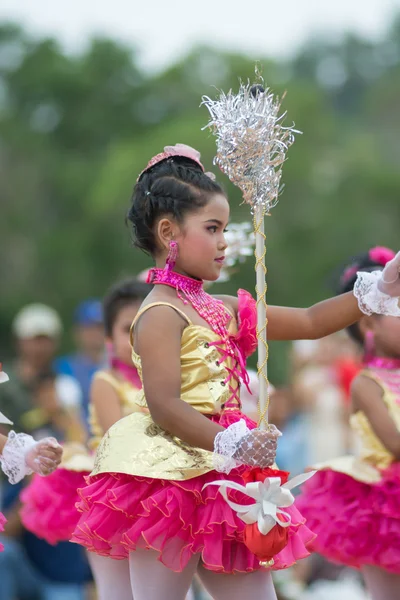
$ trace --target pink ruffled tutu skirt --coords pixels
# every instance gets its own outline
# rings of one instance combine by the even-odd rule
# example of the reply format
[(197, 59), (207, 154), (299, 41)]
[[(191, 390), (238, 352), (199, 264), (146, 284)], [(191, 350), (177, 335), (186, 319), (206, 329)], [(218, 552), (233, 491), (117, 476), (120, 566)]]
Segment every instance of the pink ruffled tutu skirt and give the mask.
[(373, 565), (394, 573), (400, 573), (400, 464), (396, 463), (382, 473), (382, 480), (375, 484), (369, 484), (358, 481), (348, 475), (330, 470), (319, 471), (304, 485), (302, 493), (297, 500), (297, 506), (307, 520), (307, 524), (318, 535), (312, 548), (331, 561), (357, 568), (367, 565)]
[[(2, 513), (0, 513), (0, 532), (3, 532), (4, 530), (4, 526), (6, 522), (6, 519)], [(4, 550), (4, 547), (1, 543), (0, 546), (0, 552)]]
[[(245, 468), (237, 468), (227, 475), (213, 471), (199, 477), (184, 481), (171, 481), (145, 478), (116, 473), (102, 474), (87, 478), (88, 485), (79, 491), (81, 498), (78, 508), (83, 514), (71, 540), (82, 545), (92, 552), (117, 559), (124, 559), (137, 548), (152, 549), (158, 552), (160, 562), (177, 573), (183, 570), (193, 554), (200, 554), (205, 568), (220, 573), (246, 573), (260, 569), (259, 559), (246, 548), (243, 539), (245, 526), (223, 499), (216, 486), (203, 487), (206, 483), (224, 479), (244, 484), (241, 474)], [(284, 569), (310, 554), (308, 549), (315, 536), (305, 524), (305, 520), (294, 505), (287, 510), (291, 515), (292, 523), (289, 529), (289, 544), (275, 558), (274, 569)], [(232, 501), (244, 503), (250, 501), (239, 492), (230, 492)], [(230, 412), (229, 423), (245, 417), (239, 411), (234, 415)]]
[(35, 475), (30, 483), (23, 491), (20, 497), (22, 505), (20, 513), (22, 523), (27, 530), (51, 544), (56, 544), (61, 541), (69, 541), (80, 517), (80, 513), (77, 511), (76, 504), (79, 500), (78, 488), (85, 486), (85, 477), (90, 473), (72, 471), (62, 468), (58, 468), (50, 475), (46, 477)]

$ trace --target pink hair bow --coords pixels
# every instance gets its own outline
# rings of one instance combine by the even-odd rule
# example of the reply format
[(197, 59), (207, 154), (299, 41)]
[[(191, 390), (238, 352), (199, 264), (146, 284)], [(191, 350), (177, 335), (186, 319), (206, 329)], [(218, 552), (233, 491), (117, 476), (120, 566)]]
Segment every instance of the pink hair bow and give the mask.
[(164, 151), (158, 154), (151, 158), (146, 167), (138, 176), (137, 181), (139, 180), (143, 173), (158, 163), (168, 158), (176, 156), (185, 157), (197, 163), (201, 168), (204, 172), (204, 168), (200, 160), (201, 156), (199, 152), (193, 148), (184, 144), (179, 143), (174, 146), (168, 146), (164, 147)]

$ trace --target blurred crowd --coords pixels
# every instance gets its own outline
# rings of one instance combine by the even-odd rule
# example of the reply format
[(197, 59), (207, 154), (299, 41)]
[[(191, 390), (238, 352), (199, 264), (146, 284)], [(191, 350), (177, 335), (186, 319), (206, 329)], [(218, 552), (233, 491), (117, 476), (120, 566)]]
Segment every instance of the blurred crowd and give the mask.
[[(3, 366), (10, 376), (10, 382), (0, 389), (0, 409), (13, 421), (15, 430), (29, 432), (35, 437), (53, 434), (62, 442), (85, 443), (88, 433), (89, 388), (93, 374), (107, 362), (101, 301), (93, 299), (82, 302), (77, 308), (74, 317), (74, 351), (66, 356), (59, 356), (59, 348), (65, 333), (61, 319), (54, 309), (41, 303), (25, 306), (13, 319), (14, 359)], [(318, 341), (304, 341), (293, 343), (290, 352), (290, 372), (285, 386), (273, 386), (273, 373), (270, 391), (269, 420), (284, 433), (279, 442), (277, 460), (278, 466), (294, 475), (301, 473), (310, 465), (352, 451), (352, 441), (348, 423), (350, 382), (361, 366), (358, 351), (345, 334), (337, 334)], [(0, 554), (0, 600), (81, 600), (96, 597), (85, 552), (80, 546), (65, 542), (52, 546), (22, 528), (19, 517), (19, 495), (23, 485), (12, 486), (1, 480), (1, 508), (8, 520), (2, 541), (6, 550)], [(357, 573), (328, 563), (316, 554), (287, 571), (275, 573), (275, 578), (280, 600), (329, 600), (340, 596), (342, 600), (362, 600), (366, 597)], [(257, 421), (257, 374), (250, 371), (252, 395), (243, 390), (243, 410)], [(206, 600), (207, 596), (194, 581), (192, 595), (197, 600)]]

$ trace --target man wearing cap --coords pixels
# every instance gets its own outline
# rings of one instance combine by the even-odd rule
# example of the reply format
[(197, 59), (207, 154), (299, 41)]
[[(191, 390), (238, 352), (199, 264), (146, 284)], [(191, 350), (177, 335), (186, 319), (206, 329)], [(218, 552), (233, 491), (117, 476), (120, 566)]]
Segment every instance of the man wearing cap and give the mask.
[[(13, 365), (6, 367), (11, 380), (0, 391), (0, 402), (2, 409), (9, 417), (17, 430), (27, 429), (24, 417), (33, 407), (32, 392), (32, 387), (34, 383), (41, 374), (52, 370), (52, 365), (62, 331), (62, 324), (60, 318), (55, 310), (43, 304), (30, 304), (22, 309), (16, 316), (12, 324), (12, 331), (14, 335), (16, 345), (17, 357)], [(36, 428), (32, 424), (32, 429)]]
[(77, 352), (71, 355), (59, 358), (55, 363), (55, 368), (58, 373), (72, 376), (80, 385), (82, 393), (82, 401), (83, 415), (86, 423), (88, 423), (89, 401), (89, 395), (91, 380), (95, 372), (103, 366), (105, 357), (104, 352), (104, 345), (105, 341), (104, 334), (102, 308), (101, 302), (95, 299), (91, 299), (83, 302), (78, 306), (74, 316), (75, 328), (75, 341), (77, 348)]

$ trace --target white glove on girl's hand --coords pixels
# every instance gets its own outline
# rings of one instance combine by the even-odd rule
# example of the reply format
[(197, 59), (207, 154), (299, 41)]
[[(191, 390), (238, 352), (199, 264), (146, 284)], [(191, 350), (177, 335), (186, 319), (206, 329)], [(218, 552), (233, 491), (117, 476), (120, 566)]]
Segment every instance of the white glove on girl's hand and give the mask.
[(400, 251), (392, 260), (387, 263), (383, 271), (363, 272), (358, 272), (353, 292), (357, 300), (360, 311), (366, 315), (379, 314), (389, 316), (400, 317), (399, 296), (400, 298), (400, 280), (399, 276), (400, 264)]
[(250, 430), (248, 429), (244, 420), (240, 420), (239, 422), (235, 423), (222, 432), (218, 433), (214, 442), (214, 455), (213, 459), (214, 467), (217, 471), (229, 473), (231, 469), (241, 465), (245, 465), (253, 467), (257, 466), (261, 468), (272, 466), (275, 461), (277, 446), (277, 439), (282, 435), (276, 427), (271, 425), (269, 430), (262, 430), (258, 429)]
[(62, 447), (60, 446), (55, 438), (49, 437), (36, 442), (25, 454), (25, 462), (28, 468), (37, 473), (44, 476), (50, 474), (57, 468), (61, 461), (62, 455)]
[(269, 430), (264, 430), (256, 429), (252, 430), (240, 440), (233, 458), (241, 464), (247, 465), (253, 467), (258, 467), (262, 468), (272, 466), (275, 462), (277, 447), (277, 443), (278, 437), (282, 435), (274, 425), (271, 425)]
[(17, 434), (12, 430), (8, 436), (0, 461), (2, 469), (9, 479), (10, 483), (15, 484), (22, 480), (26, 475), (30, 475), (34, 472), (43, 475), (47, 475), (54, 471), (61, 462), (62, 452), (62, 448), (54, 438), (45, 438), (37, 442), (29, 435), (21, 433)]

